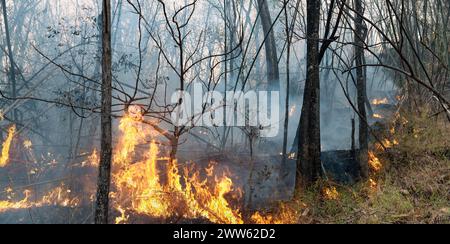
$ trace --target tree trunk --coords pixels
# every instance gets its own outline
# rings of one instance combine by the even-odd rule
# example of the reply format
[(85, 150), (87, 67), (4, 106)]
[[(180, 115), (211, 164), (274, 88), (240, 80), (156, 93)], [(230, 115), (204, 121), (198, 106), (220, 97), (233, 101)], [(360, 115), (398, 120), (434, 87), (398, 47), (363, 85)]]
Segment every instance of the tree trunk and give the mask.
[(297, 178), (297, 190), (300, 187), (302, 182), (307, 186), (319, 179), (322, 173), (321, 160), (320, 103), (320, 84), (319, 31), (321, 0), (307, 0), (307, 77), (305, 87), (303, 106), (300, 122), (298, 151)]
[(368, 100), (367, 95), (367, 87), (365, 74), (364, 59), (364, 40), (366, 35), (364, 27), (364, 21), (362, 17), (364, 13), (363, 5), (362, 0), (356, 0), (354, 1), (356, 13), (355, 20), (355, 58), (356, 62), (357, 88), (357, 97), (358, 109), (360, 114), (359, 125), (359, 138), (360, 150), (358, 158), (361, 170), (360, 175), (362, 179), (367, 179), (369, 175), (368, 158), (368, 142), (369, 130), (367, 121), (366, 101)]
[[(289, 155), (288, 150), (289, 122), (290, 124), (290, 91), (291, 87), (290, 66), (291, 50), (294, 33), (295, 24), (297, 19), (298, 9), (301, 1), (297, 1), (295, 8), (295, 13), (290, 24), (289, 22), (288, 7), (285, 8), (285, 19), (286, 43), (287, 54), (286, 65), (286, 89), (285, 112), (284, 130), (283, 141), (283, 156), (281, 168), (283, 169), (287, 169), (287, 160)], [(284, 0), (284, 4), (288, 4), (287, 0)]]
[(103, 26), (102, 45), (103, 49), (102, 66), (102, 103), (101, 126), (101, 152), (99, 172), (97, 198), (95, 214), (95, 224), (108, 224), (109, 197), (109, 193), (111, 173), (112, 149), (112, 70), (112, 62), (111, 39), (111, 4), (110, 0), (103, 0)]
[(260, 13), (260, 16), (264, 33), (264, 36), (268, 36), (268, 37), (265, 43), (266, 59), (267, 72), (267, 76), (269, 88), (269, 90), (273, 90), (280, 91), (280, 84), (278, 60), (278, 57), (274, 32), (272, 27), (273, 23), (271, 17), (268, 5), (267, 0), (258, 0), (258, 5)]
[[(9, 68), (9, 79), (11, 87), (11, 97), (12, 99), (16, 98), (16, 82), (15, 65), (13, 52), (11, 42), (7, 12), (7, 7), (6, 2), (5, 0), (1, 0), (3, 12), (3, 16), (5, 29), (6, 42), (8, 50)], [(12, 109), (12, 117), (15, 122), (19, 122), (17, 120), (17, 114), (16, 109)]]
[(282, 171), (287, 168), (287, 164), (288, 154), (287, 149), (289, 124), (290, 108), (290, 68), (291, 46), (291, 32), (289, 22), (288, 10), (285, 8), (285, 22), (286, 39), (287, 37), (286, 44), (287, 53), (286, 56), (286, 88), (285, 111), (284, 131), (283, 136), (283, 148), (282, 155), (283, 153), (282, 163), (281, 167)]

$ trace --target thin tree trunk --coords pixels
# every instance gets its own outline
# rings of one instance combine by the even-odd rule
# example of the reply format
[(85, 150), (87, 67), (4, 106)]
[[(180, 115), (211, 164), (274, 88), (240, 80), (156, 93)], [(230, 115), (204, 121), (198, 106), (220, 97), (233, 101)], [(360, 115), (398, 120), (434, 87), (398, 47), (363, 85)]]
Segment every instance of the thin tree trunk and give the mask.
[(366, 34), (364, 28), (364, 22), (362, 17), (364, 13), (362, 0), (355, 0), (355, 9), (357, 12), (355, 18), (355, 55), (357, 70), (356, 68), (357, 78), (357, 91), (358, 95), (357, 97), (358, 109), (360, 114), (359, 125), (359, 138), (360, 150), (358, 160), (359, 158), (360, 170), (361, 170), (360, 175), (362, 179), (367, 179), (369, 175), (368, 158), (368, 142), (369, 130), (367, 122), (367, 112), (366, 108), (367, 94), (367, 87), (365, 75), (364, 60), (364, 41)]
[[(295, 9), (295, 13), (291, 22), (289, 24), (288, 8), (285, 8), (285, 28), (287, 41), (286, 45), (287, 50), (286, 71), (286, 89), (285, 112), (284, 130), (283, 143), (283, 150), (282, 169), (287, 168), (288, 150), (288, 137), (289, 131), (290, 109), (290, 91), (291, 87), (290, 80), (290, 66), (291, 50), (293, 37), (293, 33), (295, 25), (297, 19), (298, 9), (301, 1), (297, 1)], [(284, 4), (288, 5), (287, 4), (286, 0), (285, 0)]]
[[(228, 0), (223, 0), (224, 4), (224, 47), (225, 53), (228, 53), (228, 23), (227, 25), (228, 19), (228, 11), (227, 4)], [(227, 101), (228, 78), (228, 61), (224, 61), (224, 89), (225, 99), (223, 100)], [(223, 129), (222, 152), (226, 149), (227, 139), (228, 128), (225, 126)], [(224, 118), (226, 118), (227, 117), (226, 108), (224, 111)], [(225, 55), (225, 60), (227, 60), (229, 55)]]
[(276, 42), (274, 32), (272, 26), (273, 24), (268, 5), (267, 0), (258, 0), (258, 5), (261, 17), (262, 27), (263, 25), (264, 36), (269, 35), (265, 43), (266, 58), (267, 74), (268, 84), (270, 90), (275, 90), (280, 91), (280, 84), (278, 60), (278, 56), (276, 46)]
[(123, 0), (119, 0), (119, 2), (117, 4), (118, 11), (116, 25), (115, 24), (115, 29), (112, 45), (113, 45), (113, 49), (115, 50), (117, 45), (117, 40), (120, 33), (119, 30), (122, 14), (123, 4)]
[(307, 186), (319, 179), (322, 173), (321, 160), (320, 103), (320, 69), (319, 46), (320, 14), (321, 0), (307, 0), (307, 77), (305, 87), (303, 106), (300, 122), (299, 137), (300, 140), (298, 152), (299, 152), (297, 168), (297, 191), (301, 186), (302, 181)]
[[(4, 19), (5, 33), (8, 51), (9, 65), (10, 65), (9, 70), (9, 76), (11, 87), (11, 98), (16, 98), (16, 83), (15, 64), (14, 57), (11, 42), (7, 12), (7, 8), (6, 1), (2, 0), (3, 18)], [(16, 123), (17, 121), (17, 114), (16, 109), (13, 109), (12, 114), (13, 119)]]
[(109, 197), (109, 193), (111, 173), (112, 149), (112, 70), (112, 62), (111, 39), (111, 4), (110, 0), (103, 0), (103, 30), (102, 41), (103, 47), (102, 70), (102, 104), (101, 127), (101, 152), (99, 174), (98, 183), (97, 200), (95, 214), (95, 224), (108, 224)]
[(285, 9), (286, 33), (287, 43), (287, 47), (286, 70), (286, 89), (285, 112), (284, 130), (283, 141), (283, 155), (282, 164), (281, 166), (283, 171), (286, 167), (288, 156), (287, 150), (288, 136), (289, 125), (290, 105), (290, 68), (291, 46), (291, 34), (288, 15), (288, 11), (286, 7)]

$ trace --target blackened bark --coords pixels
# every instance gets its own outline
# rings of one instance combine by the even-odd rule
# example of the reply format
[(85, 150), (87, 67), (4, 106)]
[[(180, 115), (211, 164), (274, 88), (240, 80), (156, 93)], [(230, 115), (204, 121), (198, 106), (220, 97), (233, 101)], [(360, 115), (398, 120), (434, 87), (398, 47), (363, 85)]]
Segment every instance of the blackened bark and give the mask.
[(263, 45), (265, 45), (266, 57), (267, 75), (269, 87), (270, 90), (275, 90), (280, 91), (280, 84), (278, 60), (278, 57), (274, 32), (272, 26), (273, 24), (268, 5), (267, 0), (258, 0), (258, 5), (260, 13), (262, 26), (263, 27), (264, 35), (268, 37)]
[(355, 19), (355, 54), (357, 82), (357, 91), (358, 95), (357, 98), (358, 108), (360, 116), (359, 123), (359, 136), (360, 152), (358, 158), (361, 170), (360, 175), (362, 179), (367, 179), (369, 175), (368, 158), (368, 142), (369, 130), (367, 122), (367, 116), (366, 101), (368, 101), (367, 94), (367, 87), (365, 75), (364, 60), (364, 41), (366, 34), (364, 27), (364, 21), (362, 17), (364, 14), (364, 12), (362, 0), (354, 0), (356, 14)]
[(102, 66), (102, 104), (101, 127), (101, 153), (98, 182), (97, 199), (95, 213), (95, 224), (108, 224), (109, 195), (111, 172), (112, 150), (112, 71), (112, 62), (111, 39), (111, 4), (110, 0), (103, 0), (103, 22), (102, 45), (103, 49)]
[(318, 180), (322, 174), (321, 160), (320, 117), (320, 79), (319, 34), (320, 12), (321, 0), (307, 0), (307, 77), (305, 87), (304, 98), (299, 132), (299, 140), (297, 171), (297, 190), (302, 184), (309, 185)]

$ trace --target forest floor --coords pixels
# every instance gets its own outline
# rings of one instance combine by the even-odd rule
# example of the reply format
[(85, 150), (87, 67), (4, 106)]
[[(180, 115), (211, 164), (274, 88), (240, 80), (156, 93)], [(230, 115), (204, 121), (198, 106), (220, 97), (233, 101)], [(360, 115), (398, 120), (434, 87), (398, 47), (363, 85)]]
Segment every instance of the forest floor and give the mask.
[(422, 223), (430, 224), (443, 223), (450, 224), (450, 127), (448, 121), (439, 121), (424, 116), (406, 117), (402, 118), (403, 122), (402, 128), (397, 130), (391, 129), (390, 138), (395, 138), (395, 145), (386, 150), (374, 149), (384, 167), (378, 172), (372, 172), (371, 180), (354, 186), (344, 186), (329, 182), (321, 182), (307, 190), (298, 193), (297, 200), (287, 203), (282, 203), (279, 209), (295, 211), (297, 216), (302, 216), (297, 220), (293, 220), (294, 223), (333, 223), (378, 224), (382, 223), (393, 224), (400, 223), (417, 224)]

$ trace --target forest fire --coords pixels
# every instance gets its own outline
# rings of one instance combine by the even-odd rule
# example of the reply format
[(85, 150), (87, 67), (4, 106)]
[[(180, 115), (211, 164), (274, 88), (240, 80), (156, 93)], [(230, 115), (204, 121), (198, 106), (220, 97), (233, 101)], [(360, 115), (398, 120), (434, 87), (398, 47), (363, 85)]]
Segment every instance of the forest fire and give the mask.
[[(268, 0), (246, 1), (107, 0), (29, 1), (0, 0), (0, 224), (246, 224), (423, 223), (450, 222), (448, 206), (448, 165), (450, 146), (450, 76), (449, 41), (448, 20), (450, 15), (449, 0), (431, 1), (272, 1)], [(198, 239), (183, 227), (178, 234), (150, 233), (176, 240)], [(288, 232), (273, 234), (277, 240), (286, 239)], [(264, 239), (247, 232), (244, 239)], [(212, 240), (221, 233), (204, 233)]]
[(374, 152), (369, 152), (369, 165), (373, 171), (378, 172), (382, 169), (383, 166), (380, 160), (375, 154)]
[[(164, 153), (156, 142), (157, 134), (143, 123), (142, 118), (131, 115), (121, 119), (119, 125), (120, 136), (114, 151), (112, 189), (111, 195), (112, 208), (119, 213), (114, 222), (118, 224), (128, 223), (130, 215), (147, 216), (156, 220), (173, 218), (189, 220), (202, 220), (213, 223), (230, 224), (244, 224), (244, 218), (237, 204), (243, 196), (243, 192), (239, 187), (235, 187), (229, 170), (218, 170), (215, 162), (211, 162), (208, 167), (203, 169), (194, 163), (188, 163), (182, 166), (175, 160), (165, 157)], [(28, 189), (19, 194), (11, 188), (4, 191), (7, 200), (0, 201), (0, 213), (16, 210), (55, 206), (60, 207), (77, 208), (86, 201), (93, 202), (94, 198), (85, 199), (73, 192), (63, 184), (61, 184), (40, 197), (37, 193)], [(285, 210), (274, 216), (270, 215), (263, 216), (256, 212), (249, 220), (253, 223), (286, 223), (290, 222), (291, 211)], [(87, 160), (80, 164), (82, 168), (97, 168), (99, 164), (99, 154), (95, 148), (92, 153), (87, 156)], [(15, 131), (15, 127), (11, 127), (9, 135), (3, 144), (4, 162), (8, 162), (9, 151)], [(32, 143), (29, 139), (24, 142), (24, 149), (32, 151)], [(23, 196), (21, 200), (19, 196)]]
[(2, 168), (6, 166), (8, 164), (10, 155), (10, 149), (12, 141), (16, 132), (16, 128), (15, 126), (11, 126), (8, 131), (8, 135), (6, 139), (2, 145), (2, 149), (0, 159), (0, 168)]
[[(74, 208), (80, 205), (80, 199), (71, 197), (71, 190), (67, 188), (63, 183), (61, 185), (50, 191), (37, 201), (30, 200), (35, 198), (30, 190), (25, 190), (23, 193), (24, 197), (23, 200), (17, 202), (9, 201), (0, 201), (0, 213), (12, 210), (26, 209), (42, 207), (47, 206), (57, 206)], [(11, 194), (14, 192), (10, 189), (7, 193)]]
[[(243, 220), (239, 211), (231, 208), (225, 195), (240, 189), (234, 189), (232, 180), (225, 174), (217, 177), (213, 163), (204, 171), (197, 170), (195, 166), (188, 166), (180, 167), (176, 160), (160, 156), (162, 152), (154, 140), (148, 143), (148, 138), (153, 138), (157, 135), (142, 124), (141, 118), (134, 116), (126, 116), (121, 121), (119, 127), (121, 134), (121, 138), (115, 151), (113, 181), (116, 190), (112, 193), (114, 207), (123, 215), (117, 219), (116, 224), (125, 222), (126, 211), (132, 212), (158, 218), (168, 218), (176, 216), (184, 218), (204, 218), (214, 223), (242, 224)], [(141, 155), (139, 145), (149, 144)]]
[[(160, 156), (162, 153), (155, 141), (147, 142), (146, 140), (155, 136), (151, 130), (144, 127), (141, 120), (133, 116), (126, 116), (120, 122), (119, 128), (121, 136), (114, 153), (114, 162), (113, 182), (114, 190), (111, 194), (113, 201), (113, 207), (122, 215), (116, 219), (115, 223), (126, 223), (128, 219), (127, 211), (156, 218), (165, 218), (176, 217), (190, 219), (202, 218), (214, 223), (235, 224), (242, 224), (243, 220), (240, 211), (232, 208), (227, 199), (229, 195), (242, 195), (239, 189), (235, 189), (228, 172), (224, 172), (220, 175), (216, 174), (215, 164), (211, 163), (205, 170), (201, 171), (193, 164), (181, 167), (176, 161)], [(0, 201), (0, 213), (13, 210), (26, 209), (50, 206), (68, 207), (73, 208), (78, 206), (81, 201), (76, 197), (71, 196), (71, 191), (62, 184), (35, 201), (30, 200), (36, 198), (35, 193), (29, 190), (23, 191), (23, 200), (13, 201), (16, 197), (16, 193), (10, 188), (6, 192), (9, 200)], [(9, 151), (15, 131), (15, 127), (11, 127), (8, 137), (3, 144), (2, 157), (2, 165), (5, 166), (9, 158)], [(98, 168), (99, 158), (98, 153), (96, 149), (81, 165), (83, 167)], [(31, 141), (25, 141), (25, 148), (30, 149), (32, 145)], [(141, 150), (144, 144), (148, 144), (147, 149)]]
[[(234, 185), (229, 170), (218, 170), (217, 163), (211, 162), (207, 167), (203, 167), (193, 162), (182, 164), (168, 157), (167, 149), (158, 142), (159, 134), (148, 125), (138, 111), (131, 109), (119, 122), (118, 140), (113, 153), (112, 190), (111, 194), (112, 207), (116, 213), (114, 223), (119, 224), (129, 223), (134, 217), (145, 216), (157, 222), (165, 221), (184, 220), (200, 221), (224, 224), (242, 224), (247, 222), (259, 224), (274, 224), (295, 223), (298, 216), (293, 210), (287, 207), (280, 208), (277, 212), (268, 214), (256, 212), (246, 218), (242, 215), (242, 210), (239, 204), (243, 195), (242, 190)], [(82, 197), (61, 184), (40, 198), (33, 192), (27, 189), (22, 193), (23, 200), (13, 201), (16, 197), (12, 189), (5, 192), (9, 195), (6, 201), (0, 201), (0, 213), (8, 211), (52, 206), (74, 208), (78, 207), (84, 202)], [(99, 165), (99, 152), (95, 149), (90, 153), (86, 154), (86, 160), (81, 163), (81, 167), (97, 169)], [(2, 153), (2, 159), (6, 163), (16, 128), (12, 126), (3, 144)], [(338, 200), (340, 195), (335, 187), (328, 187), (323, 189), (322, 195), (325, 200)], [(369, 155), (369, 162), (371, 169), (375, 172), (380, 172), (383, 166), (379, 158), (371, 151)], [(24, 140), (23, 147), (31, 152), (33, 144), (30, 140)], [(389, 147), (399, 144), (396, 140), (384, 140), (385, 147)], [(371, 178), (369, 187), (376, 189), (377, 183)], [(96, 200), (92, 197), (87, 201), (91, 202)]]

